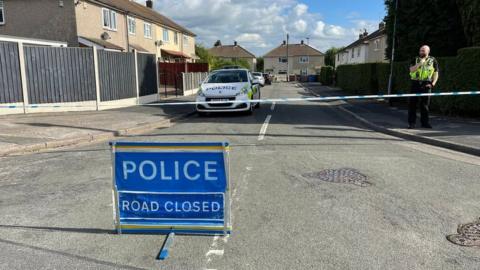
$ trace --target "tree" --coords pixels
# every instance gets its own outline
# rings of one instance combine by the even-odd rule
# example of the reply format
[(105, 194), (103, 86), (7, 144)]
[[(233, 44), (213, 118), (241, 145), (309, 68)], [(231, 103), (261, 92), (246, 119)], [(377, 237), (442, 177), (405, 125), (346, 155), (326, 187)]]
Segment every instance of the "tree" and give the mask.
[(248, 69), (252, 68), (250, 66), (250, 65), (247, 60), (243, 59), (239, 59), (229, 60), (221, 58), (215, 57), (213, 57), (211, 66), (210, 67), (211, 70), (220, 69), (226, 66), (238, 66)]
[(339, 51), (343, 50), (343, 47), (339, 48), (333, 47), (329, 49), (328, 49), (325, 54), (325, 64), (326, 66), (330, 66), (335, 67), (336, 59), (336, 55)]
[(456, 2), (458, 7), (462, 22), (465, 35), (469, 46), (480, 46), (480, 1), (476, 0), (457, 0)]
[(212, 58), (212, 57), (208, 51), (203, 45), (197, 44), (195, 46), (195, 51), (196, 55), (200, 58), (197, 62), (206, 63), (210, 63)]
[[(392, 40), (395, 15), (397, 16), (396, 50), (395, 61), (401, 61), (408, 60), (418, 54), (418, 50), (420, 46), (426, 44), (431, 45), (433, 56), (452, 56), (456, 55), (458, 49), (468, 46), (467, 40), (465, 34), (458, 6), (456, 2), (461, 0), (385, 0), (387, 15), (385, 19), (387, 30), (388, 43), (387, 52), (387, 57), (390, 58), (392, 49)], [(399, 1), (397, 14), (395, 14), (395, 1)], [(464, 3), (477, 1), (463, 0)]]
[(261, 72), (265, 71), (264, 70), (264, 58), (260, 57), (261, 58), (257, 58), (256, 69), (256, 71)]

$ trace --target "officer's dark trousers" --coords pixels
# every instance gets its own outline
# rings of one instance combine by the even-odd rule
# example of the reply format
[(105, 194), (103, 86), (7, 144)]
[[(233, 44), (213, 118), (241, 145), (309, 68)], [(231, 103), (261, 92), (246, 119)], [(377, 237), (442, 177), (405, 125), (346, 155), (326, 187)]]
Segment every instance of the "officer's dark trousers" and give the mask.
[[(416, 118), (417, 114), (416, 113), (419, 101), (420, 101), (421, 123), (423, 125), (429, 125), (429, 109), (430, 97), (409, 97), (409, 103), (408, 120), (409, 124), (414, 125), (416, 122)], [(427, 93), (431, 92), (431, 89), (426, 87), (430, 82), (418, 81), (413, 81), (412, 79), (412, 84), (411, 93)]]

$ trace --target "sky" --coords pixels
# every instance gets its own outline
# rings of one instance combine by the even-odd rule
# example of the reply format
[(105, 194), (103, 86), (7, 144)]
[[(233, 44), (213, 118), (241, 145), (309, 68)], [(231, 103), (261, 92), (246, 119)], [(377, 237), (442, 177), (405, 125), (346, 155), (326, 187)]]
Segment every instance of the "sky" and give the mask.
[[(385, 15), (384, 0), (379, 0), (154, 0), (154, 9), (192, 31), (197, 35), (197, 43), (203, 45), (208, 48), (212, 47), (216, 40), (221, 40), (222, 44), (232, 44), (236, 41), (257, 56), (261, 56), (281, 44), (286, 37), (287, 32), (290, 36), (290, 43), (299, 43), (304, 40), (314, 47), (324, 52), (332, 46), (345, 46), (357, 39), (361, 29), (366, 29), (370, 33), (378, 29), (378, 25)], [(143, 4), (145, 0), (136, 0)]]

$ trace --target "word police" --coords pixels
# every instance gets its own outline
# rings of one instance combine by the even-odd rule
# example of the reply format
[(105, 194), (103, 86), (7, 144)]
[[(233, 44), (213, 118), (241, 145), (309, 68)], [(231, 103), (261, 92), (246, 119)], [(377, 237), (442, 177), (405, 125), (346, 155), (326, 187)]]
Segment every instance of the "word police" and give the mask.
[(144, 160), (137, 164), (135, 161), (124, 160), (122, 164), (123, 172), (123, 180), (132, 180), (137, 178), (137, 176), (146, 181), (157, 180), (169, 181), (172, 180), (184, 180), (184, 179), (192, 181), (201, 180), (210, 181), (214, 181), (218, 180), (217, 172), (219, 165), (217, 161), (198, 161), (194, 160), (178, 161), (159, 161), (155, 162), (150, 160)]

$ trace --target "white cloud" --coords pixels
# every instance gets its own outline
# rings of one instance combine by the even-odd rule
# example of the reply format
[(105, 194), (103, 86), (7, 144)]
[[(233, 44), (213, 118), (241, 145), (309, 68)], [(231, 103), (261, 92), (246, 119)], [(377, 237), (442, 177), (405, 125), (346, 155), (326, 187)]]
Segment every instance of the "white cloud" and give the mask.
[(240, 42), (259, 42), (263, 40), (261, 36), (259, 34), (245, 33), (236, 37), (236, 40)]
[(308, 10), (308, 6), (304, 4), (297, 4), (294, 9), (295, 10), (295, 14), (299, 17), (305, 14)]
[(298, 20), (294, 22), (294, 26), (297, 31), (301, 33), (304, 33), (307, 29), (307, 24), (305, 20), (299, 19), (301, 20)]
[[(156, 10), (186, 27), (197, 34), (197, 42), (211, 48), (216, 40), (221, 40), (223, 44), (233, 44), (234, 40), (255, 54), (260, 56), (277, 46), (284, 40), (287, 31), (290, 35), (292, 43), (296, 43), (309, 37), (311, 45), (323, 51), (332, 46), (343, 46), (347, 45), (358, 37), (358, 33), (361, 28), (366, 28), (370, 30), (373, 25), (379, 26), (377, 22), (362, 20), (360, 16), (353, 16), (351, 20), (346, 20), (346, 24), (354, 25), (347, 27), (332, 24), (325, 21), (320, 14), (311, 12), (308, 6), (295, 0), (265, 0), (261, 1), (255, 0), (154, 0)], [(145, 0), (135, 0), (141, 3)]]

